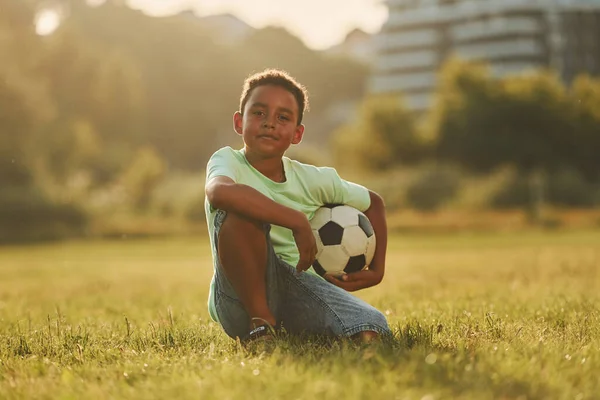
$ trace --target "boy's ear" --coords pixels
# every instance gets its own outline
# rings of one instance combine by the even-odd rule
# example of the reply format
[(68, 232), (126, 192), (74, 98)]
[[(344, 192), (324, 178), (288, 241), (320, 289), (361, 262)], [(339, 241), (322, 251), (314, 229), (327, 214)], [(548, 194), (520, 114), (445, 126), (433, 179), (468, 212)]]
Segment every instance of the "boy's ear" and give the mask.
[(292, 140), (292, 144), (297, 144), (301, 143), (303, 136), (305, 128), (305, 126), (301, 124), (297, 126), (295, 132), (294, 131), (294, 136)]
[(240, 111), (236, 111), (233, 116), (233, 120), (234, 130), (235, 130), (237, 134), (242, 135), (243, 131), (243, 116)]

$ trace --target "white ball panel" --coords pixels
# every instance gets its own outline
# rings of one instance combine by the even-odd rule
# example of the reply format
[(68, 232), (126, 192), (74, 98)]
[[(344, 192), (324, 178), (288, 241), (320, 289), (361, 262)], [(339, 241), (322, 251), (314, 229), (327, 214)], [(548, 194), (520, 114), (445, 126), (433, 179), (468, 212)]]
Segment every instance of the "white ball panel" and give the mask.
[(332, 246), (324, 246), (323, 250), (318, 258), (319, 263), (323, 268), (326, 272), (333, 273), (342, 273), (349, 259), (349, 257), (346, 253), (341, 245), (334, 245)]
[(351, 256), (355, 256), (363, 254), (367, 251), (367, 238), (363, 230), (358, 226), (352, 226), (345, 229), (342, 239), (342, 245), (350, 257)]
[(331, 219), (337, 223), (344, 228), (358, 225), (358, 215), (359, 211), (355, 208), (343, 205), (344, 206), (338, 206), (332, 209), (331, 215)]
[(313, 217), (310, 221), (310, 226), (311, 224), (312, 229), (317, 230), (331, 220), (331, 209), (326, 207), (320, 207), (315, 213)]
[(324, 246), (318, 232), (318, 230), (313, 229), (312, 231), (316, 241), (317, 249), (316, 259), (318, 259), (324, 248)]

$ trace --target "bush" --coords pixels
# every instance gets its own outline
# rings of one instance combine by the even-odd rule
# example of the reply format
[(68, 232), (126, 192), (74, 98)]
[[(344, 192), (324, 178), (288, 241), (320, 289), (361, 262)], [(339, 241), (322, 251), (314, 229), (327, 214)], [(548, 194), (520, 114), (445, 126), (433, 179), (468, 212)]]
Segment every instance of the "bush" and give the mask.
[(133, 207), (138, 210), (142, 210), (146, 209), (150, 202), (153, 191), (164, 177), (166, 173), (166, 163), (153, 148), (148, 147), (139, 149), (132, 162), (123, 174), (121, 180), (126, 190), (130, 197)]
[(494, 208), (501, 209), (507, 209), (528, 207), (531, 202), (531, 192), (530, 185), (527, 179), (517, 175), (507, 181), (507, 183), (501, 187), (499, 191), (493, 195), (490, 201), (490, 205)]
[(9, 243), (56, 239), (77, 235), (81, 235), (87, 223), (87, 216), (80, 208), (72, 204), (53, 203), (38, 189), (31, 187), (16, 187), (3, 190), (0, 196), (0, 243)]
[(159, 183), (152, 193), (151, 204), (151, 208), (158, 212), (161, 216), (168, 216), (177, 219), (195, 222), (200, 221), (204, 219), (204, 191), (205, 173), (188, 173), (180, 171), (173, 171), (163, 180)]
[[(544, 199), (547, 204), (564, 207), (590, 208), (600, 204), (600, 190), (599, 185), (586, 181), (581, 174), (573, 169), (562, 169), (553, 174), (547, 176), (544, 191)], [(516, 175), (506, 183), (504, 187), (492, 197), (490, 203), (492, 207), (501, 209), (518, 208), (527, 208), (531, 206), (531, 187), (527, 176), (520, 175)]]
[(354, 124), (342, 126), (334, 132), (331, 142), (335, 163), (339, 165), (353, 165), (367, 170), (382, 171), (397, 165), (415, 165), (425, 158), (428, 150), (426, 142), (418, 130), (414, 114), (404, 106), (397, 96), (373, 96), (364, 99), (360, 107), (358, 120)]
[(410, 184), (406, 193), (406, 200), (409, 205), (420, 211), (434, 211), (449, 201), (457, 194), (460, 184), (460, 178), (457, 172), (446, 168), (438, 168), (427, 171)]
[(548, 189), (548, 200), (552, 205), (567, 207), (590, 208), (600, 204), (600, 191), (598, 186), (587, 181), (576, 171), (572, 169), (566, 169), (555, 174), (549, 182)]
[(190, 203), (185, 211), (184, 215), (186, 220), (192, 222), (206, 222), (206, 215), (204, 205), (204, 197), (198, 197), (197, 199)]

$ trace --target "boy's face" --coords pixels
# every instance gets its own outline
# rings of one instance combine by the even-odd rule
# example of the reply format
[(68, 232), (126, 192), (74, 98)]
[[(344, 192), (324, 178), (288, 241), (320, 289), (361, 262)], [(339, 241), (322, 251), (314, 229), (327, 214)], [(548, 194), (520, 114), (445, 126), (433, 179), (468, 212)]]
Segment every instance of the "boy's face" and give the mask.
[(305, 126), (297, 124), (298, 118), (298, 105), (294, 95), (282, 87), (271, 85), (263, 85), (253, 89), (242, 113), (236, 112), (234, 116), (234, 130), (242, 136), (246, 147), (246, 151), (262, 157), (281, 157), (290, 146), (301, 142)]

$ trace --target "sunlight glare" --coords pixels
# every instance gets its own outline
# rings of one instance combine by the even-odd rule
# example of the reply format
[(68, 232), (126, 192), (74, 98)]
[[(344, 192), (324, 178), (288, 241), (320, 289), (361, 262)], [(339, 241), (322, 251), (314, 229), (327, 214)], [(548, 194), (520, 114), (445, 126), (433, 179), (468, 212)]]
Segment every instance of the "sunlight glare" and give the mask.
[(35, 20), (36, 33), (41, 36), (46, 36), (51, 34), (59, 27), (60, 23), (60, 17), (57, 11), (48, 9), (44, 9), (37, 13)]
[(192, 10), (200, 17), (219, 14), (230, 13), (253, 27), (259, 29), (271, 25), (283, 27), (293, 34), (299, 37), (310, 47), (314, 49), (324, 49), (341, 42), (352, 29), (359, 28), (369, 33), (377, 32), (385, 21), (388, 13), (386, 4), (381, 0), (284, 0), (277, 1), (268, 0), (127, 0), (128, 4), (135, 9), (141, 9), (146, 13), (154, 16), (177, 13), (187, 9)]

